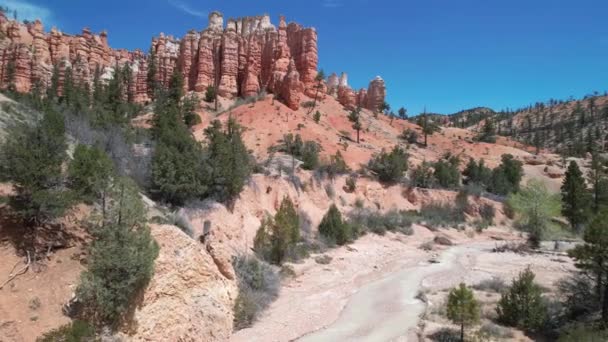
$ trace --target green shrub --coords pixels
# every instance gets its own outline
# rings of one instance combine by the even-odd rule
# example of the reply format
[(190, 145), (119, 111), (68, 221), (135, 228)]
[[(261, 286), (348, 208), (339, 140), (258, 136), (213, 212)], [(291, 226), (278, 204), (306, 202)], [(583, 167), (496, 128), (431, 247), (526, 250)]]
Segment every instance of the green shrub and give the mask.
[(176, 211), (172, 212), (167, 215), (167, 219), (168, 223), (177, 227), (190, 237), (194, 237), (194, 229), (187, 215), (181, 210)]
[(433, 228), (455, 226), (465, 221), (464, 208), (460, 208), (456, 205), (452, 205), (447, 203), (435, 202), (421, 206), (420, 215), (426, 223), (428, 225)]
[(79, 342), (93, 340), (96, 336), (94, 327), (86, 322), (78, 320), (72, 322), (46, 333), (37, 339), (37, 342)]
[(480, 185), (481, 187), (485, 188), (490, 184), (492, 176), (492, 170), (485, 166), (485, 160), (481, 159), (478, 164), (472, 157), (463, 172), (463, 176), (465, 177), (464, 183), (469, 185), (474, 184)]
[(394, 183), (400, 181), (403, 176), (404, 172), (406, 172), (408, 168), (408, 160), (409, 156), (400, 146), (395, 146), (389, 153), (383, 151), (372, 157), (368, 164), (368, 168), (381, 182), (388, 183)]
[(216, 94), (215, 88), (213, 86), (209, 85), (206, 90), (204, 100), (209, 103), (214, 102)]
[(450, 156), (436, 162), (433, 164), (434, 171), (433, 175), (437, 183), (440, 187), (449, 189), (456, 188), (460, 186), (460, 172), (458, 167), (460, 163), (459, 157), (454, 156)]
[(479, 331), (481, 335), (487, 338), (503, 339), (505, 340), (512, 339), (514, 336), (513, 332), (509, 329), (491, 322), (489, 322), (482, 325)]
[(239, 256), (233, 259), (233, 266), (237, 279), (238, 288), (239, 292), (235, 301), (234, 314), (234, 331), (246, 328), (251, 326), (260, 313), (272, 303), (278, 296), (280, 285), (280, 279), (277, 271), (272, 267), (254, 257), (243, 256)]
[(346, 191), (351, 193), (355, 191), (356, 189), (356, 178), (352, 176), (350, 176), (346, 179), (345, 184), (345, 189)]
[(593, 325), (577, 324), (576, 326), (570, 327), (561, 333), (559, 337), (558, 342), (603, 342), (608, 340), (608, 331), (599, 329), (599, 328)]
[(397, 232), (408, 235), (413, 234), (412, 224), (419, 219), (417, 213), (409, 211), (405, 211), (391, 210), (383, 214), (382, 213), (365, 208), (359, 208), (350, 213), (349, 220), (355, 231), (360, 233), (366, 231), (370, 231), (374, 233), (382, 235), (386, 233), (386, 231)]
[(316, 142), (310, 141), (306, 141), (302, 147), (301, 158), (303, 163), (302, 168), (306, 170), (313, 170), (317, 168), (319, 164), (319, 154), (320, 146)]
[(318, 228), (319, 234), (329, 241), (342, 246), (352, 240), (352, 233), (351, 226), (347, 223), (343, 221), (341, 213), (333, 203), (327, 212), (324, 216)]
[(300, 229), (299, 231), (300, 220), (292, 201), (288, 197), (284, 197), (278, 210), (274, 217), (270, 216), (262, 220), (262, 223), (256, 234), (254, 241), (254, 249), (257, 255), (263, 259), (273, 264), (281, 265), (284, 260), (294, 255), (294, 252), (300, 239)]
[(419, 136), (419, 134), (415, 131), (411, 129), (408, 128), (401, 133), (400, 138), (406, 141), (410, 144), (414, 144), (417, 143)]
[(337, 151), (335, 155), (330, 156), (329, 160), (322, 162), (320, 166), (317, 168), (317, 172), (322, 175), (323, 174), (327, 175), (330, 179), (334, 179), (338, 175), (347, 173), (351, 170), (346, 163), (340, 151)]
[(493, 170), (488, 190), (493, 193), (500, 195), (507, 195), (511, 193), (519, 191), (521, 180), (523, 176), (523, 165), (521, 161), (515, 160), (513, 156), (509, 154), (502, 155), (501, 164)]
[(497, 306), (497, 312), (499, 321), (504, 324), (522, 329), (526, 331), (534, 332), (542, 328), (547, 317), (547, 310), (544, 302), (541, 296), (542, 288), (534, 282), (535, 275), (528, 267), (514, 280), (508, 290), (502, 296)]
[(551, 219), (559, 214), (560, 210), (560, 201), (554, 195), (550, 194), (543, 183), (537, 180), (531, 180), (526, 187), (517, 193), (511, 195), (508, 200), (508, 205), (513, 209), (517, 216), (517, 225), (523, 230), (528, 232), (528, 240), (532, 247), (538, 247), (545, 233), (553, 224)]
[(474, 290), (485, 291), (490, 291), (498, 293), (502, 293), (502, 292), (507, 286), (504, 280), (501, 278), (495, 276), (491, 278), (484, 280), (473, 286)]
[(489, 224), (490, 225), (494, 223), (495, 213), (495, 209), (493, 205), (489, 204), (483, 204), (480, 208), (479, 213), (483, 221)]
[(424, 161), (419, 165), (413, 169), (410, 175), (410, 182), (412, 186), (423, 188), (430, 188), (434, 187), (435, 183), (435, 179), (433, 175), (433, 171), (431, 168), (431, 164), (425, 161)]
[(321, 117), (321, 113), (318, 111), (316, 111), (313, 116), (313, 121), (314, 119), (315, 123), (319, 123)]

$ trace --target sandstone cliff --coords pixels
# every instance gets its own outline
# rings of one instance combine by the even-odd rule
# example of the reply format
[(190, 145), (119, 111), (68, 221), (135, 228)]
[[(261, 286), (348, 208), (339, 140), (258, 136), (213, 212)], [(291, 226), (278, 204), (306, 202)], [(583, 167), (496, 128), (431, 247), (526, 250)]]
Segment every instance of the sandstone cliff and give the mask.
[[(54, 28), (45, 33), (42, 22), (22, 23), (8, 19), (4, 14), (0, 14), (0, 89), (12, 87), (19, 92), (30, 92), (36, 87), (43, 90), (49, 86), (55, 67), (58, 73), (60, 93), (66, 69), (71, 68), (75, 83), (91, 86), (96, 73), (104, 80), (110, 79), (115, 68), (128, 64), (133, 72), (129, 88), (134, 102), (143, 103), (150, 100), (151, 91), (148, 87), (148, 68), (151, 61), (156, 64), (155, 82), (166, 87), (174, 70), (179, 70), (184, 78), (184, 90), (202, 92), (209, 86), (216, 86), (220, 96), (228, 98), (253, 96), (263, 91), (281, 95), (289, 107), (297, 110), (301, 93), (311, 97), (326, 94), (325, 80), (320, 84), (316, 79), (318, 67), (317, 31), (313, 28), (307, 28), (295, 23), (287, 24), (284, 17), (280, 18), (278, 28), (272, 24), (268, 15), (230, 19), (225, 24), (222, 14), (214, 12), (209, 15), (209, 26), (200, 32), (192, 30), (180, 39), (162, 34), (152, 39), (150, 50), (154, 53), (154, 60), (140, 50), (131, 51), (110, 48), (106, 32), (95, 34), (85, 27), (79, 35), (69, 35)], [(359, 106), (373, 110), (379, 101), (384, 101), (384, 83), (373, 80), (367, 92), (375, 95), (369, 99), (361, 99), (346, 85), (338, 97), (346, 107)], [(336, 77), (329, 80), (329, 93), (337, 93)]]

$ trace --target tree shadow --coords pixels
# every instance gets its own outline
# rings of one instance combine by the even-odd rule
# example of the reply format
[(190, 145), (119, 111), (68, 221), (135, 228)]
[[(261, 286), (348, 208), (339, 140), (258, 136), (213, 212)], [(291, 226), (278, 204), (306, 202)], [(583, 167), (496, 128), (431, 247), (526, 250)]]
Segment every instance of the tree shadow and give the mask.
[(72, 246), (76, 237), (66, 231), (65, 226), (61, 223), (50, 223), (42, 225), (35, 225), (29, 224), (20, 217), (7, 205), (0, 205), (0, 244), (11, 244), (19, 256), (25, 256), (29, 252), (34, 256), (60, 249), (68, 248)]

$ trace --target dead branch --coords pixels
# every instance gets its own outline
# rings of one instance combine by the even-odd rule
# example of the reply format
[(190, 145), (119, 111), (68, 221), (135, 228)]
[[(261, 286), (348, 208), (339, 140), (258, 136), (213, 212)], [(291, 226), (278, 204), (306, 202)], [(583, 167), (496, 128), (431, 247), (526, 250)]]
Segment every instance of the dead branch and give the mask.
[(1, 285), (0, 286), (0, 290), (1, 290), (10, 282), (18, 276), (26, 273), (30, 266), (31, 262), (30, 254), (28, 250), (27, 255), (27, 264), (21, 269), (17, 272), (13, 274), (9, 274), (9, 278)]

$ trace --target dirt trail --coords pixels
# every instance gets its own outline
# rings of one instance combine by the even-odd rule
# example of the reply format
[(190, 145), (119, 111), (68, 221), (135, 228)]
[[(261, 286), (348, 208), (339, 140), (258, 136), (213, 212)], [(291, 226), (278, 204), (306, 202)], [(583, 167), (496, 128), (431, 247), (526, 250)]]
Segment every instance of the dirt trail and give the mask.
[(466, 271), (461, 261), (462, 257), (473, 258), (489, 248), (493, 247), (493, 243), (471, 243), (450, 248), (444, 251), (436, 263), (431, 264), (426, 263), (411, 267), (405, 268), (377, 281), (365, 285), (352, 296), (337, 321), (325, 328), (302, 337), (297, 341), (388, 341), (403, 338), (418, 324), (419, 316), (425, 311), (425, 304), (416, 297), (422, 287), (424, 279), (441, 273), (441, 279), (450, 274), (457, 278)]

